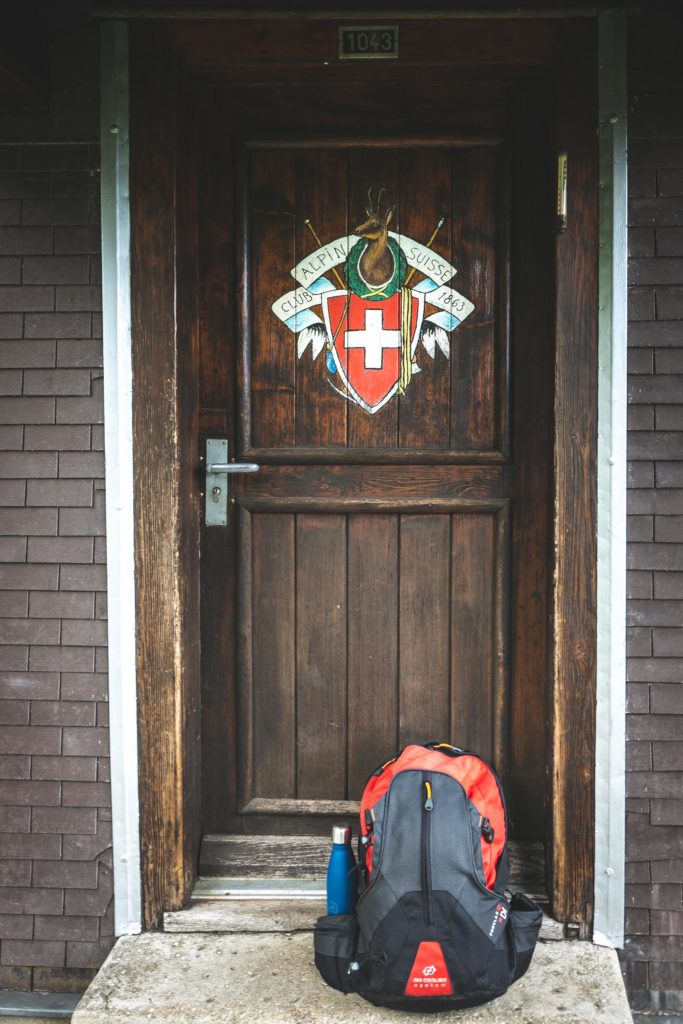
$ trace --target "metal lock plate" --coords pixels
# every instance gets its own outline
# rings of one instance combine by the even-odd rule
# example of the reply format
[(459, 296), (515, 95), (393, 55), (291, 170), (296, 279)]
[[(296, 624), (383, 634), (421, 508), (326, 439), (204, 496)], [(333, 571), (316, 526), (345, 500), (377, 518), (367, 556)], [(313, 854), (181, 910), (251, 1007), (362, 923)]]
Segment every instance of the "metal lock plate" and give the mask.
[(205, 458), (205, 526), (227, 526), (229, 499), (229, 476), (235, 474), (249, 474), (258, 472), (260, 467), (255, 463), (228, 461), (229, 448), (227, 439), (207, 439)]
[(205, 456), (206, 460), (205, 501), (205, 526), (226, 526), (228, 519), (228, 476), (224, 473), (209, 472), (208, 468), (213, 464), (226, 464), (228, 460), (228, 441), (224, 439), (207, 439)]

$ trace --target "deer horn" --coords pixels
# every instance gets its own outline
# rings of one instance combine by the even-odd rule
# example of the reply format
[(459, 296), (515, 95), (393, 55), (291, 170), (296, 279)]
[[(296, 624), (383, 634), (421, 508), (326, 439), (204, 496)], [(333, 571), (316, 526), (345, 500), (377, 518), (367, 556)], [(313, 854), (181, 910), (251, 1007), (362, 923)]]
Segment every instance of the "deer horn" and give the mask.
[(378, 217), (382, 195), (387, 191), (384, 187), (380, 187), (377, 191), (376, 201), (373, 203), (372, 193), (373, 193), (372, 185), (368, 191), (368, 204), (366, 207), (366, 212), (369, 217)]

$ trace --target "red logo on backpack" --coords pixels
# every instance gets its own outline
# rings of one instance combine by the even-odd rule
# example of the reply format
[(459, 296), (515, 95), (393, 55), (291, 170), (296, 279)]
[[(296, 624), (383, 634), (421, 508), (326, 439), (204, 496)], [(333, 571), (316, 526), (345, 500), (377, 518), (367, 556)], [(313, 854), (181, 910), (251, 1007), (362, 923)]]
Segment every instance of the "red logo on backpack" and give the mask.
[(453, 988), (446, 965), (440, 943), (423, 941), (419, 947), (408, 980), (405, 991), (405, 995), (417, 996), (448, 995), (453, 994)]

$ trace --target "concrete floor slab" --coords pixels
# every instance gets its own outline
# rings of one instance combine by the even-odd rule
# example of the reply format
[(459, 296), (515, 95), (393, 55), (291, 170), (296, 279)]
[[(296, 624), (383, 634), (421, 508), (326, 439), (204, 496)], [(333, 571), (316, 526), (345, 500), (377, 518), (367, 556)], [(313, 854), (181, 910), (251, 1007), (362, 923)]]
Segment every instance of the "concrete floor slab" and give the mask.
[(292, 933), (194, 934), (149, 934), (120, 938), (74, 1014), (72, 1024), (246, 1024), (257, 1021), (272, 1024), (390, 1024), (397, 1022), (484, 1024), (628, 1024), (632, 1022), (615, 951), (582, 942), (539, 942), (529, 972), (502, 997), (483, 1007), (440, 1014), (410, 1014), (374, 1007), (357, 996), (343, 996), (325, 985), (314, 967), (311, 932)]

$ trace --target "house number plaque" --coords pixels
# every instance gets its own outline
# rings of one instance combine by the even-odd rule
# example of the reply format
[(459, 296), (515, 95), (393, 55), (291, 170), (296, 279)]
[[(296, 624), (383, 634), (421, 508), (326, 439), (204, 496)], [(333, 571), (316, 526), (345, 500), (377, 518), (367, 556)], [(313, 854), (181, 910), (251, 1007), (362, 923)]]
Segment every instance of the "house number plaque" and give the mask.
[(349, 60), (358, 59), (390, 59), (399, 57), (399, 26), (345, 26), (339, 28), (339, 59)]

